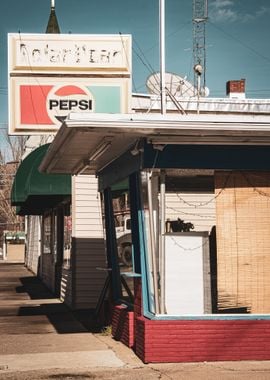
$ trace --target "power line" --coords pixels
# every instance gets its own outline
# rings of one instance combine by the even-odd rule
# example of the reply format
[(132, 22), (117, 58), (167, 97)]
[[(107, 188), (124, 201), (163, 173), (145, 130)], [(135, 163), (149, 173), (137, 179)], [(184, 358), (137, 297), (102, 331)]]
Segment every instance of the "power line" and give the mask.
[[(151, 64), (148, 60), (138, 43), (134, 37), (133, 40), (139, 51), (142, 56), (143, 57), (150, 72), (154, 72), (155, 70)], [(134, 51), (136, 55), (140, 55), (139, 54)], [(142, 59), (141, 56), (140, 59)]]
[[(126, 52), (126, 47), (123, 39), (122, 34), (120, 31), (119, 33), (121, 40), (122, 46), (124, 50), (125, 55), (129, 70), (131, 73), (131, 62), (129, 62), (129, 55), (127, 51)], [(131, 76), (132, 84), (136, 92), (138, 92), (136, 86), (135, 80), (133, 76), (133, 75)]]
[(268, 62), (270, 62), (270, 57), (268, 57), (262, 54), (255, 49), (238, 38), (228, 32), (226, 32), (223, 28), (219, 27), (213, 23), (214, 22), (209, 21), (209, 24), (229, 37), (240, 44), (241, 45), (249, 50), (261, 58), (267, 61)]
[[(186, 26), (191, 24), (191, 22), (189, 21), (185, 23), (179, 28), (170, 33), (166, 34), (166, 39), (170, 38), (170, 37), (179, 32), (186, 27)], [(145, 50), (145, 53), (149, 52), (154, 49), (158, 46), (158, 43), (157, 43), (153, 45), (152, 46)]]

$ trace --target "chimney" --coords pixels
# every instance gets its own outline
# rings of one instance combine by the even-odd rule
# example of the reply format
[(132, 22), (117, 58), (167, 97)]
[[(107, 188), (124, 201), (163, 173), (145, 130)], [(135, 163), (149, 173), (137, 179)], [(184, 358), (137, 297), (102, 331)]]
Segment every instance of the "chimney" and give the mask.
[(245, 99), (245, 79), (242, 79), (238, 80), (231, 80), (226, 83), (226, 93), (229, 98), (234, 99)]

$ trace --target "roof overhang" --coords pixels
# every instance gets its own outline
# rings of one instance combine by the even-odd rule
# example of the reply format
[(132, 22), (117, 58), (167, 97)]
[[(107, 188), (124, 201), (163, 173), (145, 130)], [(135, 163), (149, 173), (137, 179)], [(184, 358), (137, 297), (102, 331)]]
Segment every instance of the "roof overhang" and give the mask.
[(138, 139), (143, 138), (158, 148), (163, 145), (172, 144), (186, 145), (270, 145), (270, 115), (233, 115), (227, 114), (217, 115), (213, 114), (195, 115), (120, 114), (114, 114), (72, 113), (57, 134), (40, 166), (40, 171), (48, 173), (65, 173), (78, 174), (87, 168), (87, 173), (96, 174), (129, 149), (133, 148)]

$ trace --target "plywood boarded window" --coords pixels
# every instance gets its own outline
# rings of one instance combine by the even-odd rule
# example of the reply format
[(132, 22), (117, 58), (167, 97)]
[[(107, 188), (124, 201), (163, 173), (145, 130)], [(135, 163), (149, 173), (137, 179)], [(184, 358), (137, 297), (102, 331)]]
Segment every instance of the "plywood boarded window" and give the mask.
[(217, 276), (218, 298), (218, 310), (226, 312), (270, 313), (270, 172), (215, 172), (216, 214), (217, 236)]

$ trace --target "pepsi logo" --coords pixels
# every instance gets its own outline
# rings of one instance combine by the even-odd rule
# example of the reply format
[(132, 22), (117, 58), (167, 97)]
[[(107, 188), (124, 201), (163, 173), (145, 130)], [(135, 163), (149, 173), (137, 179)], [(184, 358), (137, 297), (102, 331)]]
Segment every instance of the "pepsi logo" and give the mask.
[(52, 121), (56, 124), (62, 124), (70, 112), (93, 112), (94, 100), (93, 96), (90, 92), (87, 87), (83, 86), (73, 85), (68, 85), (62, 86), (54, 86), (48, 94), (46, 102), (46, 106), (48, 115)]

